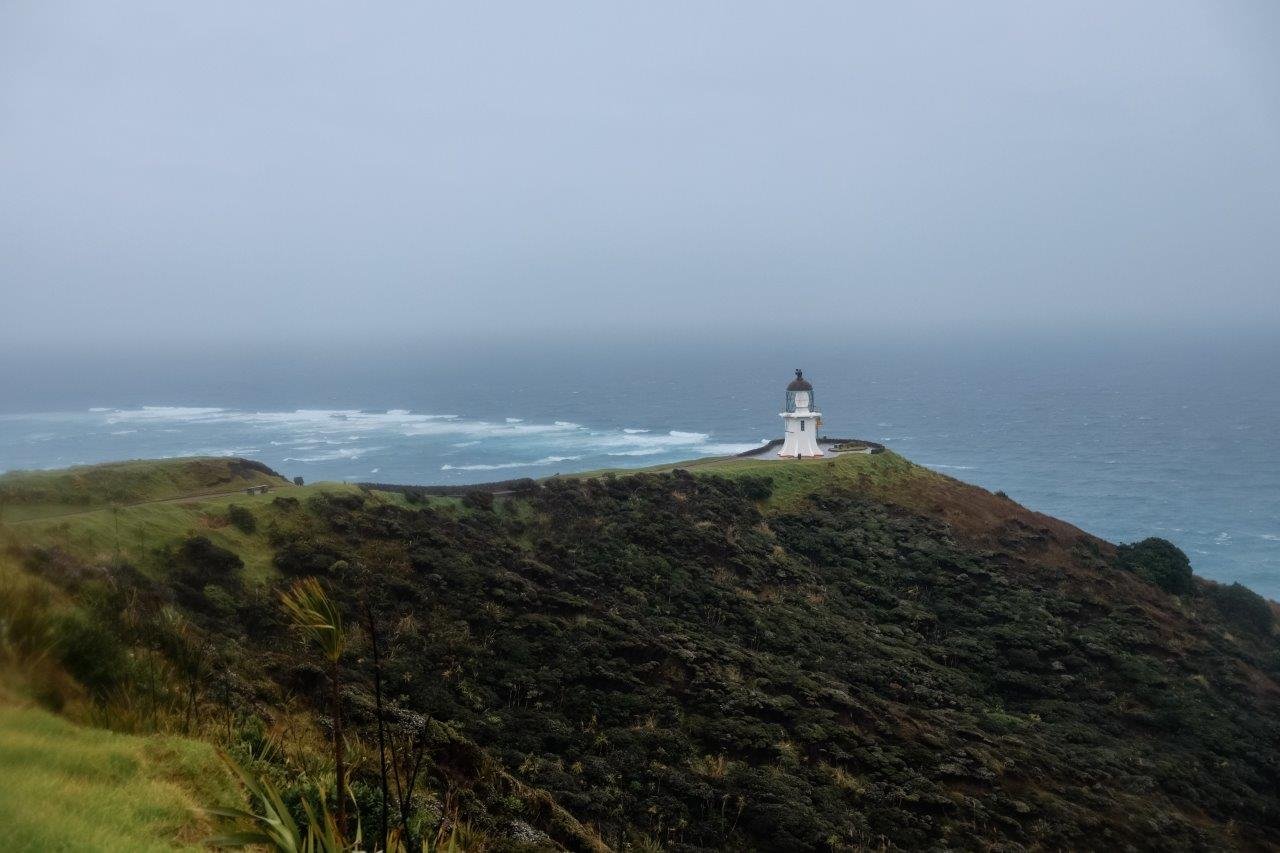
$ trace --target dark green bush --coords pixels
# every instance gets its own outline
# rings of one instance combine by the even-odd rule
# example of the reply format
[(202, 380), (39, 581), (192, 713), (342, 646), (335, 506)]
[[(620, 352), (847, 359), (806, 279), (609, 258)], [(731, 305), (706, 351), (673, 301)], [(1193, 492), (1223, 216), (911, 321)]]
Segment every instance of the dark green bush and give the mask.
[(67, 671), (94, 693), (101, 695), (116, 682), (124, 667), (124, 650), (117, 633), (92, 616), (80, 610), (73, 610), (64, 615), (58, 622), (56, 633), (58, 640), (56, 647), (57, 656)]
[(772, 496), (774, 485), (772, 478), (768, 476), (743, 476), (737, 480), (745, 498), (752, 501), (762, 501)]
[(1273, 615), (1269, 605), (1264, 598), (1246, 587), (1238, 583), (1233, 583), (1229, 586), (1216, 585), (1211, 588), (1209, 594), (1226, 620), (1232, 624), (1250, 631), (1264, 634), (1269, 633), (1273, 620)]
[(226, 586), (236, 584), (243, 562), (236, 554), (215, 544), (205, 536), (195, 535), (185, 539), (172, 555), (174, 566), (174, 580), (198, 590), (208, 583), (214, 583)]
[(1167, 540), (1151, 537), (1136, 543), (1118, 546), (1118, 559), (1120, 566), (1168, 592), (1179, 595), (1191, 592), (1193, 575), (1190, 563), (1185, 553)]
[(242, 532), (247, 534), (251, 534), (255, 532), (257, 528), (256, 518), (251, 511), (244, 507), (234, 504), (228, 506), (227, 513), (228, 522)]

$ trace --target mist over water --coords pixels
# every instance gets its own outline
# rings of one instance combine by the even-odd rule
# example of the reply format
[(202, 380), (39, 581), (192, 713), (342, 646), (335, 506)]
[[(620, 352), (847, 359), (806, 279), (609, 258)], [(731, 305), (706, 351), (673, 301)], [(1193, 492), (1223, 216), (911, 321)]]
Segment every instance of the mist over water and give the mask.
[(1280, 349), (1264, 337), (1169, 343), (1115, 339), (1051, 343), (877, 342), (679, 342), (656, 346), (634, 341), (533, 346), (486, 344), (408, 347), (396, 352), (275, 353), (243, 350), (143, 359), (74, 360), (77, 370), (59, 368), (55, 360), (7, 377), (0, 426), (0, 469), (60, 467), (115, 459), (203, 454), (248, 456), (309, 481), (324, 479), (408, 483), (465, 483), (611, 467), (633, 467), (738, 452), (777, 436), (783, 389), (795, 366), (807, 370), (829, 435), (874, 439), (918, 463), (994, 490), (1116, 542), (1163, 535), (1187, 551), (1198, 573), (1280, 597), (1280, 386), (1273, 380)]

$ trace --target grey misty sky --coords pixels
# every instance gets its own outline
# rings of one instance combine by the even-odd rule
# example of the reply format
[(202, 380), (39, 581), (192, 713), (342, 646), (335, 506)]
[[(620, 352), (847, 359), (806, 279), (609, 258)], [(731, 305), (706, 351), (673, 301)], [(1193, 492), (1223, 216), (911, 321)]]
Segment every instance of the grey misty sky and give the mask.
[(1280, 3), (1201, 2), (925, 3), (616, 3), (10, 2), (0, 7), (0, 330), (9, 343), (379, 334), (385, 336), (525, 329), (767, 328), (803, 316), (803, 328), (972, 330), (1144, 322), (1172, 327), (1280, 326)]

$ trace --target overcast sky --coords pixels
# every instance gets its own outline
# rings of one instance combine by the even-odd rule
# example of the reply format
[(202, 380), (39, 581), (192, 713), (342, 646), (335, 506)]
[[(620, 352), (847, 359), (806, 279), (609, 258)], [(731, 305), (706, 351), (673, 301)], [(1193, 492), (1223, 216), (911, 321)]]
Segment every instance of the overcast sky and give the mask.
[(59, 2), (7, 0), (0, 10), (0, 330), (7, 343), (350, 336), (666, 327), (932, 330), (1146, 323), (1164, 327), (1280, 326), (1280, 2), (1228, 2), (642, 3)]

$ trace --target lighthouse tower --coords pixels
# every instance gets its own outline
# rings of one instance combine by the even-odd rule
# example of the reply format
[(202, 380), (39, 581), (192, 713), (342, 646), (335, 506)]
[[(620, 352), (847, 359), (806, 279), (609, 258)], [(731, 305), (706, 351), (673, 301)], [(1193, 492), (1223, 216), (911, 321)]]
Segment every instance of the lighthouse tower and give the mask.
[(795, 378), (786, 387), (786, 410), (780, 414), (784, 421), (784, 442), (778, 453), (779, 457), (806, 458), (823, 456), (818, 444), (818, 430), (821, 424), (821, 413), (814, 409), (813, 386), (803, 375), (802, 370), (796, 369)]

